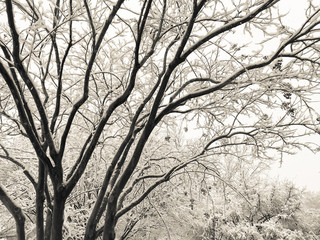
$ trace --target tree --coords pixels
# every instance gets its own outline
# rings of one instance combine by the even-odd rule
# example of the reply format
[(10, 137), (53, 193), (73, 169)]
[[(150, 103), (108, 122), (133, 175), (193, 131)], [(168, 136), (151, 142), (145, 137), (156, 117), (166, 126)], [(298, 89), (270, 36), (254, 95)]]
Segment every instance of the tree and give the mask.
[[(62, 239), (67, 232), (64, 228), (72, 219), (64, 220), (64, 213), (71, 207), (84, 207), (89, 211), (86, 223), (84, 239), (95, 239), (102, 235), (104, 239), (114, 239), (118, 220), (142, 202), (154, 189), (193, 166), (217, 176), (215, 169), (216, 160), (227, 155), (235, 155), (240, 158), (253, 155), (262, 159), (273, 159), (302, 146), (312, 149), (317, 146), (303, 143), (299, 138), (319, 131), (319, 117), (310, 103), (312, 94), (319, 90), (318, 71), (319, 11), (310, 0), (305, 20), (297, 30), (283, 25), (281, 20), (286, 17), (277, 12), (279, 0), (225, 2), (201, 0), (195, 1), (149, 0), (132, 2), (118, 1), (6, 1), (1, 2), (1, 19), (6, 19), (1, 26), (1, 59), (0, 63), (1, 83), (1, 158), (18, 166), (34, 190), (35, 214), (29, 217), (35, 225), (37, 239)], [(188, 131), (195, 127), (202, 133), (197, 144), (188, 145)], [(4, 182), (5, 191), (0, 195), (3, 202), (10, 198), (10, 184)], [(21, 208), (14, 201), (6, 205), (10, 211)], [(238, 38), (251, 35), (253, 39), (241, 44)], [(262, 48), (270, 42), (275, 47), (267, 53)], [(17, 232), (20, 239), (24, 239), (24, 233), (20, 228)], [(25, 160), (25, 150), (32, 156)], [(12, 148), (14, 142), (22, 144)], [(84, 202), (80, 205), (78, 194)]]
[(203, 239), (306, 239), (315, 239), (316, 235), (314, 230), (310, 221), (315, 220), (315, 218), (309, 215), (310, 211), (304, 199), (307, 194), (303, 190), (299, 189), (291, 183), (267, 178), (262, 175), (265, 170), (265, 164), (262, 164), (258, 161), (239, 161), (230, 159), (224, 163), (228, 166), (219, 172), (221, 178), (228, 183), (226, 187), (222, 184), (218, 185), (209, 192), (214, 203), (211, 210), (207, 210), (209, 222)]
[(303, 192), (290, 183), (268, 182), (258, 183), (260, 189), (255, 188), (250, 191), (243, 192), (250, 201), (246, 201), (238, 196), (228, 195), (233, 200), (221, 205), (218, 203), (213, 211), (208, 229), (205, 235), (208, 239), (297, 239), (315, 239), (315, 234), (307, 228), (305, 228), (301, 215), (307, 213), (301, 209)]
[(320, 216), (320, 212), (318, 207), (320, 203), (319, 192), (315, 193), (311, 192), (307, 192), (304, 197), (303, 206), (302, 204), (303, 212), (300, 217), (300, 218), (303, 223), (303, 228), (312, 232), (313, 232), (314, 235), (319, 236), (320, 236), (320, 228), (318, 224), (315, 223), (319, 222)]

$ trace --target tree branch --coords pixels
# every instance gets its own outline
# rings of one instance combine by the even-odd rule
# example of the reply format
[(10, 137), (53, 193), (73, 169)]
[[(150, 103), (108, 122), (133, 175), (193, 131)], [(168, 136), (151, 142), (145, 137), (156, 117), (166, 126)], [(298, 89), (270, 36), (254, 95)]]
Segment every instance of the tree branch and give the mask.
[(54, 156), (57, 154), (51, 133), (49, 129), (48, 120), (47, 116), (39, 95), (27, 72), (24, 67), (20, 58), (20, 42), (19, 35), (17, 32), (14, 20), (13, 8), (11, 0), (6, 0), (6, 9), (8, 22), (12, 36), (13, 46), (13, 57), (15, 66), (20, 74), (20, 75), (27, 86), (32, 95), (34, 101), (39, 112), (44, 132), (44, 134), (49, 145), (51, 155)]
[(9, 196), (2, 185), (0, 183), (0, 199), (8, 210), (11, 213), (15, 220), (16, 224), (16, 229), (18, 240), (25, 240), (25, 217), (21, 209)]

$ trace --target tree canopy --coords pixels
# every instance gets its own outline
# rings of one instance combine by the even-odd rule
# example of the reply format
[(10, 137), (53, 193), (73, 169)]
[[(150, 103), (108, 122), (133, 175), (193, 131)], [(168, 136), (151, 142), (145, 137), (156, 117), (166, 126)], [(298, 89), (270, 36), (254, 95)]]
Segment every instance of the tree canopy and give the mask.
[[(119, 221), (143, 204), (152, 193), (168, 182), (183, 182), (183, 176), (193, 172), (201, 172), (205, 178), (225, 180), (221, 177), (219, 163), (225, 159), (248, 161), (257, 159), (265, 164), (271, 161), (281, 161), (283, 153), (292, 153), (298, 148), (319, 149), (317, 143), (306, 143), (302, 138), (319, 132), (320, 116), (313, 107), (314, 98), (319, 92), (319, 34), (320, 12), (315, 0), (306, 1), (305, 18), (296, 29), (284, 24), (285, 15), (279, 11), (281, 0), (239, 0), (235, 1), (181, 0), (160, 0), (32, 1), (0, 1), (1, 24), (0, 29), (0, 96), (1, 146), (0, 199), (16, 221), (18, 239), (26, 239), (26, 229), (32, 229), (37, 239), (61, 239), (68, 236), (72, 225), (82, 239), (114, 239)], [(76, 220), (65, 213), (81, 210), (80, 219)]]

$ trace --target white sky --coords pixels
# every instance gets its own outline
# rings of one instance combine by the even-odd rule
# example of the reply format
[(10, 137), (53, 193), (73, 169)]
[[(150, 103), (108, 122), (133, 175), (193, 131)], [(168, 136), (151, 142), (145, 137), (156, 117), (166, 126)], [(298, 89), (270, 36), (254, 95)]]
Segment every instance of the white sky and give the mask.
[(305, 150), (307, 151), (302, 151), (297, 154), (293, 156), (286, 156), (283, 163), (281, 167), (279, 167), (279, 163), (275, 164), (271, 173), (272, 176), (277, 177), (282, 180), (289, 180), (296, 184), (299, 187), (304, 188), (311, 191), (320, 191), (320, 154), (313, 154), (312, 152)]

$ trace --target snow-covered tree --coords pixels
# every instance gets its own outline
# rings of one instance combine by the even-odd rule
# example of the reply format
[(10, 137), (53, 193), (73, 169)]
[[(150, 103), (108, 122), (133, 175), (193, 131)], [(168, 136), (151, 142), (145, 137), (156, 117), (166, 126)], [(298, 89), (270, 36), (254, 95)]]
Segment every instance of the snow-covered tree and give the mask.
[[(22, 222), (27, 221), (27, 234), (35, 230), (37, 239), (61, 239), (65, 237), (74, 237), (75, 231), (84, 239), (115, 239), (117, 224), (147, 198), (155, 189), (173, 178), (187, 173), (192, 167), (212, 177), (219, 177), (217, 169), (219, 160), (233, 155), (242, 160), (251, 155), (262, 160), (281, 159), (282, 154), (300, 147), (317, 148), (316, 144), (305, 144), (300, 137), (319, 132), (319, 115), (312, 107), (312, 95), (319, 90), (319, 9), (314, 1), (308, 1), (305, 17), (296, 30), (283, 24), (285, 16), (279, 10), (280, 0), (229, 1), (189, 0), (160, 0), (32, 1), (0, 1), (0, 30), (0, 77), (1, 165), (6, 165), (1, 171), (1, 200), (16, 219), (18, 239), (26, 238)], [(21, 186), (13, 178), (24, 179)], [(23, 205), (32, 202), (32, 207)], [(11, 173), (21, 175), (13, 177)]]

